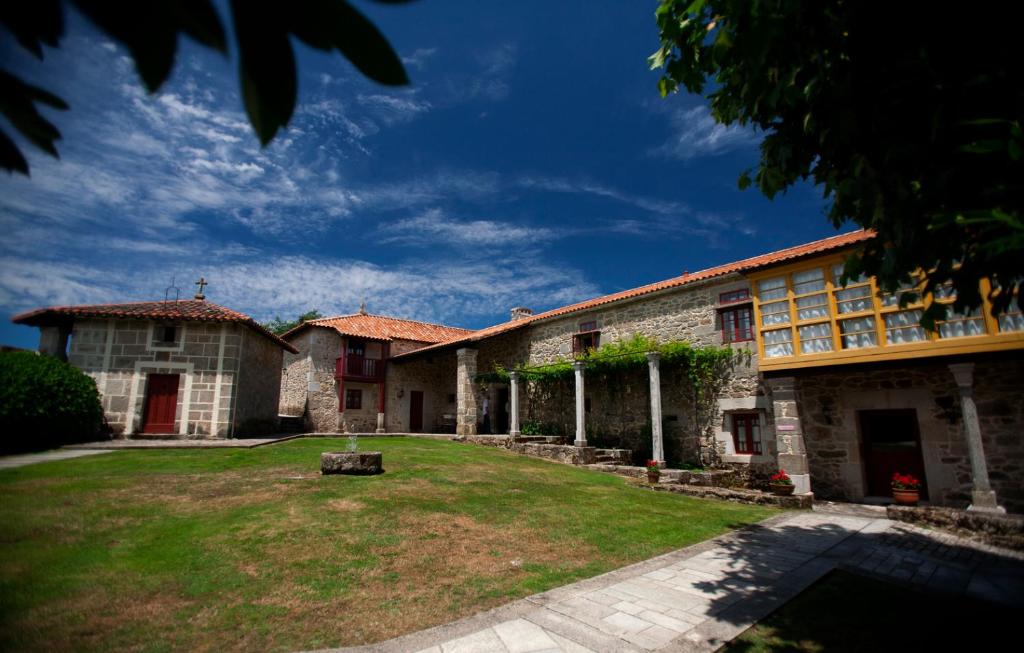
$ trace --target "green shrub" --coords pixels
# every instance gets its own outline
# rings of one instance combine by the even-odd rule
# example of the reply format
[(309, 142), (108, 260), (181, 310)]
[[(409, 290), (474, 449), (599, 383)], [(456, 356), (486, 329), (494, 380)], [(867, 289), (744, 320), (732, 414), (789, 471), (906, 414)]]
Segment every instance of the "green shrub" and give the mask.
[(98, 392), (94, 380), (74, 367), (53, 357), (27, 352), (1, 352), (0, 358), (0, 453), (43, 450), (71, 443), (94, 440), (100, 437), (104, 424), (103, 413)]

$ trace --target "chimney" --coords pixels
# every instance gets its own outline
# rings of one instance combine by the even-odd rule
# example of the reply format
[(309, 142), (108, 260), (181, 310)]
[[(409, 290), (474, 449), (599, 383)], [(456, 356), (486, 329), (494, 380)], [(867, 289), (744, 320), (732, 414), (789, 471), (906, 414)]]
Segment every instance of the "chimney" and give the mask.
[(533, 310), (529, 308), (519, 306), (521, 307), (515, 307), (511, 309), (511, 321), (515, 321), (527, 318), (533, 315)]

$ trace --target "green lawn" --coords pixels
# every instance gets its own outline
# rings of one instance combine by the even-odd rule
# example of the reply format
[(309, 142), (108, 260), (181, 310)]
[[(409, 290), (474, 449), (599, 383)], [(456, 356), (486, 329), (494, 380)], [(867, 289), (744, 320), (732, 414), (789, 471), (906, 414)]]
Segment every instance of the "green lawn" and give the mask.
[(0, 650), (291, 650), (368, 643), (456, 619), (530, 594), (617, 568), (770, 516), (772, 509), (656, 493), (631, 486), (623, 478), (519, 456), (493, 448), (418, 439), (361, 439), (360, 448), (384, 451), (385, 475), (373, 477), (320, 476), (319, 452), (344, 449), (344, 440), (304, 439), (251, 450), (136, 450), (0, 471)]
[(930, 593), (841, 571), (835, 571), (828, 574), (789, 603), (743, 633), (725, 647), (724, 653), (851, 653), (874, 652), (913, 653), (920, 651), (995, 651), (1016, 649), (1016, 611), (966, 598), (953, 598), (942, 594)]

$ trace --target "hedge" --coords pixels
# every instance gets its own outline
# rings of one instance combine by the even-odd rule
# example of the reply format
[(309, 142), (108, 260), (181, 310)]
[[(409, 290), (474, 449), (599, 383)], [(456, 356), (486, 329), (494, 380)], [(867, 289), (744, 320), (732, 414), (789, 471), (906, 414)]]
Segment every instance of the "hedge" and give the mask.
[(80, 370), (51, 356), (39, 355), (32, 352), (0, 352), (0, 453), (44, 450), (72, 443), (95, 440), (104, 433), (104, 420), (99, 394), (94, 381)]

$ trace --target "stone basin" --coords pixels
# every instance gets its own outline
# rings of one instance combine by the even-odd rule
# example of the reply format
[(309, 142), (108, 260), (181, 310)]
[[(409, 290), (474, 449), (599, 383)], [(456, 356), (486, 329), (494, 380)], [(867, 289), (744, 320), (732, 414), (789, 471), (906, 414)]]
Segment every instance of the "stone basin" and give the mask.
[(322, 452), (321, 457), (321, 472), (325, 475), (335, 474), (358, 475), (374, 475), (383, 473), (381, 452)]

